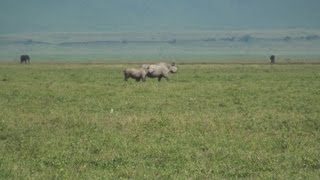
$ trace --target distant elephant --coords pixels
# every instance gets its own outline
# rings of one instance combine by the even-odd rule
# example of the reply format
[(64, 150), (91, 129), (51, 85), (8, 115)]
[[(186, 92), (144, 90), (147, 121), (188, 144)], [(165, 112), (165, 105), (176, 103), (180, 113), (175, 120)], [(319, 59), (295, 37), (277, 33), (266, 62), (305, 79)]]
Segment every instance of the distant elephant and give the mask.
[(275, 56), (273, 55), (270, 56), (271, 64), (274, 64), (275, 62)]
[(123, 71), (124, 73), (124, 80), (126, 81), (130, 78), (134, 79), (138, 82), (142, 80), (143, 82), (146, 81), (146, 75), (147, 73), (145, 69), (141, 68), (138, 69), (134, 68), (128, 68)]
[(175, 64), (175, 63), (170, 64), (166, 63), (160, 63), (156, 64), (153, 64), (148, 66), (147, 69), (147, 77), (154, 78), (156, 78), (157, 76), (159, 83), (163, 77), (167, 80), (169, 80), (169, 73), (175, 73), (177, 72), (177, 68)]
[(29, 55), (21, 55), (20, 58), (20, 63), (30, 63), (30, 59)]

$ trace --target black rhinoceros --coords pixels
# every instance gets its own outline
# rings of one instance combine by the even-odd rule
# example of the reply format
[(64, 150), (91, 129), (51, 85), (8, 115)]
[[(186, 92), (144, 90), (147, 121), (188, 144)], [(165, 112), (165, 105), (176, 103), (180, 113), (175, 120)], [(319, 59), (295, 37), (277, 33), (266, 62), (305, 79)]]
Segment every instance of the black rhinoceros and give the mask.
[(158, 82), (159, 80), (160, 82), (163, 77), (168, 80), (169, 80), (169, 73), (175, 73), (177, 72), (177, 68), (175, 64), (175, 63), (168, 64), (170, 63), (164, 63), (162, 62), (160, 63), (148, 65), (145, 64), (141, 66), (142, 68), (146, 69), (147, 75), (147, 77), (154, 78), (158, 78)]

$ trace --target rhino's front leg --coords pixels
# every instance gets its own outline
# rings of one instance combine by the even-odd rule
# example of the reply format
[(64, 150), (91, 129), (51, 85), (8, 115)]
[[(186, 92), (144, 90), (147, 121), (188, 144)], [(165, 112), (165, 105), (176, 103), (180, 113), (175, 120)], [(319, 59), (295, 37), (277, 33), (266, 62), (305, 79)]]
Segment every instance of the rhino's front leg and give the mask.
[(162, 76), (168, 81), (169, 81), (169, 77), (168, 73), (166, 73)]

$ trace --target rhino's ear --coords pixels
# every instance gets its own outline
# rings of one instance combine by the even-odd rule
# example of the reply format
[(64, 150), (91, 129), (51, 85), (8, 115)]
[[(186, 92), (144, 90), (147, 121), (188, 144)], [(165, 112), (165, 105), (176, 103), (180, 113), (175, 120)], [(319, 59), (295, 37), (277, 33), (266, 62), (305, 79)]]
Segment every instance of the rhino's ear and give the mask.
[(173, 66), (175, 66), (175, 62), (174, 62), (170, 64)]

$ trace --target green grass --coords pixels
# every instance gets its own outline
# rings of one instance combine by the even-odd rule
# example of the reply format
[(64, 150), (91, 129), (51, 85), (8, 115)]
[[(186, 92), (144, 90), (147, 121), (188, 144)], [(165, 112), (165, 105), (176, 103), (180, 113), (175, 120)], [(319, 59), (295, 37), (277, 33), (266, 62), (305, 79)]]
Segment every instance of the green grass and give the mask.
[(0, 179), (115, 179), (122, 178), (145, 179), (232, 179), (240, 178), (265, 179), (320, 179), (320, 65), (305, 64), (299, 65), (248, 65), (235, 64), (217, 65), (180, 65), (178, 73), (170, 76), (170, 80), (158, 83), (156, 79), (149, 79), (144, 83), (138, 83), (131, 79), (127, 82), (123, 81), (122, 70), (126, 67), (134, 67), (139, 65), (116, 64), (112, 65), (104, 64), (33, 64), (29, 65), (11, 64), (0, 64)]

